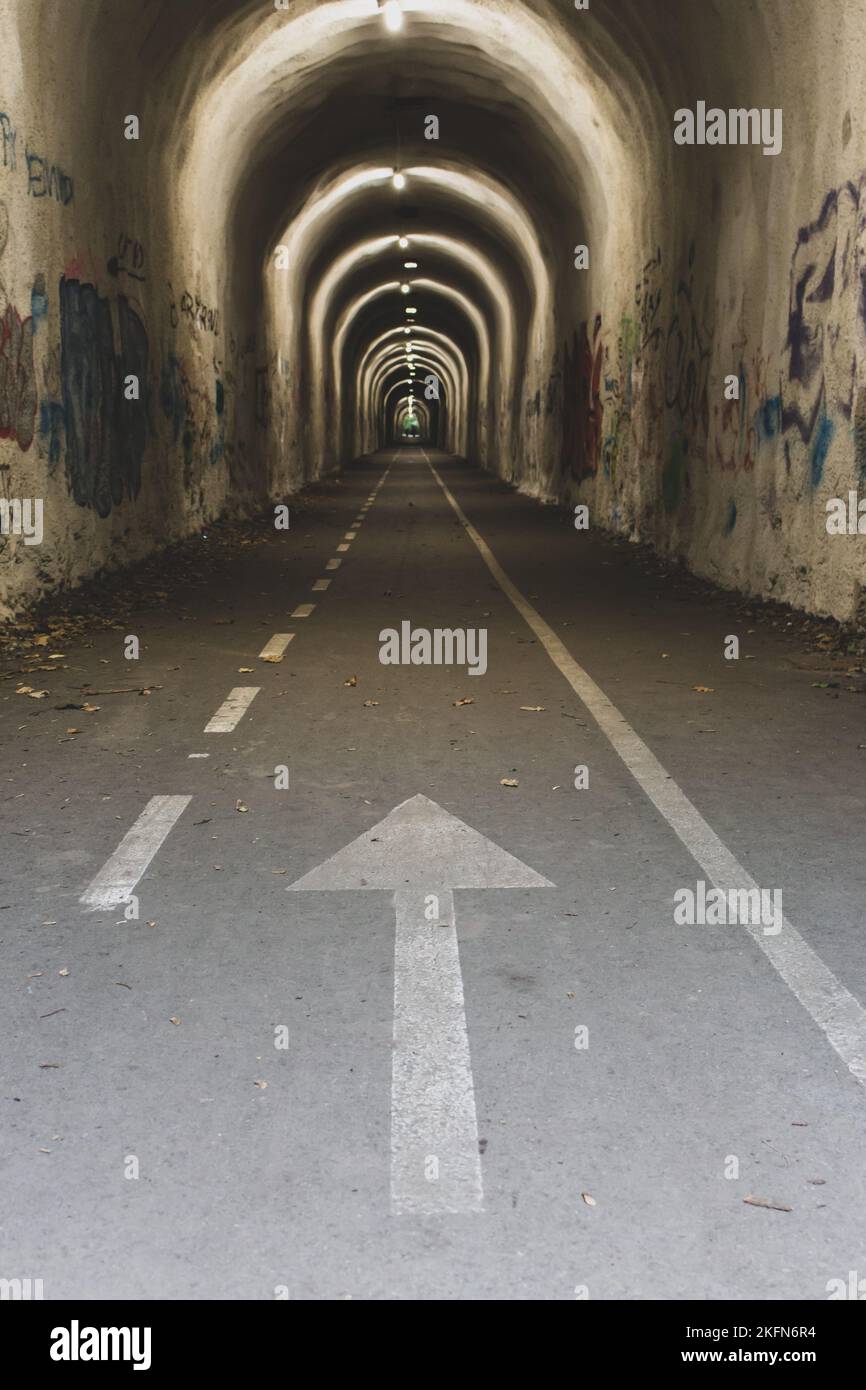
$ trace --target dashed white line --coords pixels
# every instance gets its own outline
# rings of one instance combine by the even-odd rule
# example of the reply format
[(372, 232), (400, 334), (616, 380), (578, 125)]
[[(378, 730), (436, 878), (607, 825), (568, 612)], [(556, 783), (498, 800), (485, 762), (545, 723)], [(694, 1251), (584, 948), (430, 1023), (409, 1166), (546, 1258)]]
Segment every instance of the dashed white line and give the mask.
[[(724, 893), (732, 889), (755, 890), (758, 885), (736, 859), (616, 707), (576, 661), (553, 630), (514, 585), (469, 520), (425, 453), (424, 457), (442, 491), (493, 576), (590, 713), (629, 771), (714, 885)], [(748, 924), (746, 929), (832, 1045), (857, 1081), (866, 1087), (866, 1011), (799, 934), (784, 916), (780, 934), (766, 937), (760, 924)]]
[(204, 733), (220, 733), (233, 731), (259, 692), (260, 687), (237, 687), (232, 689), (228, 697), (205, 727)]
[(343, 543), (339, 543), (336, 548), (338, 552), (346, 552), (350, 549), (349, 544)]
[(80, 899), (81, 904), (93, 911), (112, 909), (129, 900), (134, 889), (168, 834), (192, 798), (187, 795), (153, 797)]
[(286, 634), (275, 634), (264, 647), (259, 654), (259, 659), (265, 659), (282, 655), (296, 634), (287, 632)]
[(353, 541), (356, 537), (356, 531), (352, 530), (345, 533), (343, 539), (345, 541)]
[(300, 603), (289, 616), (293, 618), (307, 618), (312, 614), (316, 606), (314, 603)]
[(342, 565), (342, 558), (331, 558), (326, 563), (325, 570), (335, 571)]
[(331, 583), (331, 579), (318, 578), (313, 584), (311, 589), (315, 592), (321, 592), (327, 590)]

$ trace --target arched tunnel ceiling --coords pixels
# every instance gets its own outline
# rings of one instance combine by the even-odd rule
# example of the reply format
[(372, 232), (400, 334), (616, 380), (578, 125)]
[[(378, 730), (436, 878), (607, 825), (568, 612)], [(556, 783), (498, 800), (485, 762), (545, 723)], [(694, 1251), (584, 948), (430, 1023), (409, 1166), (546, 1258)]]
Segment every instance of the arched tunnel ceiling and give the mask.
[[(89, 33), (113, 33), (121, 46), (137, 41), (140, 61), (151, 77), (144, 108), (158, 100), (166, 166), (178, 174), (179, 221), (193, 227), (205, 203), (215, 223), (228, 227), (232, 284), (210, 277), (210, 297), (228, 293), (252, 321), (265, 315), (278, 360), (293, 362), (302, 395), (311, 382), (328, 381), (301, 433), (328, 460), (361, 443), (358, 367), (372, 337), (390, 327), (376, 287), (407, 275), (386, 239), (405, 236), (424, 263), (412, 274), (415, 317), (454, 337), (470, 366), (453, 406), (473, 419), (472, 441), (482, 457), (525, 376), (537, 381), (553, 372), (559, 321), (589, 316), (588, 280), (570, 273), (574, 246), (591, 243), (598, 276), (618, 251), (611, 213), (640, 184), (653, 151), (656, 176), (664, 178), (654, 140), (667, 115), (658, 73), (670, 84), (696, 64), (688, 43), (700, 29), (702, 57), (714, 15), (697, 24), (689, 0), (669, 0), (664, 24), (650, 22), (651, 4), (598, 2), (578, 17), (553, 3), (400, 0), (404, 23), (399, 33), (386, 33), (378, 0), (266, 7), (257, 0), (189, 0), (185, 5), (149, 0), (131, 31), (120, 28), (117, 9), (103, 0), (89, 7)], [(437, 140), (426, 139), (429, 115), (438, 120)], [(272, 265), (280, 249), (287, 260), (280, 277)], [(652, 63), (662, 42), (667, 46), (665, 66)], [(392, 171), (406, 175), (403, 190), (392, 187)], [(52, 24), (52, 6), (40, 3), (41, 15)]]
[[(148, 283), (166, 287), (150, 329), (163, 354), (183, 296), (225, 325), (213, 352), (197, 341), (181, 369), (199, 399), (225, 392), (239, 444), (217, 448), (224, 475), (196, 486), (193, 508), (201, 513), (238, 494), (246, 504), (334, 469), (381, 441), (383, 377), (368, 361), (371, 347), (405, 320), (449, 340), (452, 356), (443, 370), (442, 442), (537, 495), (561, 498), (597, 471), (605, 446), (598, 393), (611, 380), (617, 323), (627, 323), (657, 249), (664, 244), (666, 293), (688, 285), (695, 230), (689, 208), (698, 165), (672, 141), (671, 114), (703, 93), (716, 103), (776, 102), (782, 76), (805, 99), (808, 82), (785, 69), (784, 44), (801, 29), (802, 0), (594, 0), (586, 12), (558, 0), (399, 0), (403, 27), (389, 34), (378, 0), (295, 0), (283, 10), (264, 0), (68, 0), (61, 16), (53, 0), (32, 0), (27, 22), (45, 41), (21, 49), (26, 81), (45, 88), (44, 120), (62, 122), (72, 101), (77, 144), (97, 152), (90, 173), (94, 199), (114, 196), (110, 175), (119, 155), (106, 130), (105, 112), (138, 111), (144, 138), (122, 152), (135, 182), (118, 200), (119, 217), (149, 239)], [(726, 221), (740, 218), (744, 194), (766, 215), (769, 181), (735, 171), (722, 152), (702, 183), (702, 307), (710, 301)], [(672, 489), (658, 477), (648, 486), (636, 479), (628, 505), (605, 496), (604, 512), (627, 529), (647, 530)], [(50, 54), (74, 23), (81, 78), (62, 97), (50, 82)], [(191, 488), (187, 466), (166, 480), (178, 494)], [(581, 245), (590, 253), (585, 274), (574, 260)], [(634, 447), (658, 453), (658, 441), (649, 436)], [(744, 180), (724, 204), (724, 181)], [(412, 288), (405, 305), (398, 289), (405, 278)], [(754, 256), (753, 226), (744, 239)]]

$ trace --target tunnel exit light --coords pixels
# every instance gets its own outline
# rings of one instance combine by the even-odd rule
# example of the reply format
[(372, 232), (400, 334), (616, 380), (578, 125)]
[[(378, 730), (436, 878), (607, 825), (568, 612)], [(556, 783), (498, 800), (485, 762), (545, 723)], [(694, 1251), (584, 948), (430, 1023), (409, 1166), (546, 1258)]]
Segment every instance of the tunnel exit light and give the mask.
[(403, 12), (400, 5), (399, 0), (387, 0), (382, 8), (382, 12), (386, 29), (392, 33), (397, 33), (402, 29), (404, 20)]

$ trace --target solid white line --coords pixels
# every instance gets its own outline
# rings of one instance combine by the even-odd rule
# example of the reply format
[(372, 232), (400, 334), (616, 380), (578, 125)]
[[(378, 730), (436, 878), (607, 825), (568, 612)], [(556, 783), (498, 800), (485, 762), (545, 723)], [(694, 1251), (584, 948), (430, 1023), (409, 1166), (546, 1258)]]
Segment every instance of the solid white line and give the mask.
[[(607, 696), (575, 660), (553, 630), (513, 584), (477, 530), (473, 527), (425, 453), (424, 457), (443, 492), (492, 575), (590, 713), (632, 775), (715, 886), (724, 892), (734, 889), (755, 889), (758, 885), (735, 858)], [(747, 930), (823, 1033), (856, 1079), (866, 1087), (866, 1011), (797, 932), (785, 916), (780, 934), (766, 937), (760, 924), (748, 925)]]
[(330, 579), (321, 578), (316, 580), (312, 586), (312, 591), (319, 592), (327, 590), (331, 583)]
[(326, 563), (325, 569), (331, 571), (336, 570), (342, 565), (342, 558), (331, 558)]
[(293, 618), (306, 618), (310, 616), (316, 607), (315, 603), (302, 603), (297, 606), (289, 616)]
[(264, 647), (259, 654), (259, 659), (263, 659), (282, 655), (294, 637), (295, 633), (287, 633), (285, 634), (275, 634)]
[(261, 687), (237, 687), (232, 689), (228, 697), (205, 727), (204, 733), (220, 733), (233, 731), (259, 691)]
[(191, 800), (191, 796), (176, 795), (153, 797), (80, 899), (81, 904), (93, 911), (108, 910), (128, 901), (137, 884), (175, 823)]
[(474, 1095), (452, 892), (439, 890), (439, 914), (435, 921), (426, 920), (424, 891), (399, 889), (394, 896), (396, 914), (391, 1129), (391, 1203), (394, 1214), (466, 1213), (483, 1210), (483, 1190)]

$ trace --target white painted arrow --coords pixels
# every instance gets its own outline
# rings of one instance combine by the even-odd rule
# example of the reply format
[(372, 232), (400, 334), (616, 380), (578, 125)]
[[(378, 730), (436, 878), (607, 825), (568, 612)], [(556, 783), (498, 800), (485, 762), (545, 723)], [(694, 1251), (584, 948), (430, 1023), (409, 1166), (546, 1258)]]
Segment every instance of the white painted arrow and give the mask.
[(452, 890), (462, 888), (553, 887), (549, 881), (420, 793), (396, 807), (385, 819), (289, 887), (289, 891), (344, 890), (393, 890), (396, 913), (394, 1041), (392, 1072), (391, 1200), (393, 1213), (426, 1214), (461, 1213), (484, 1209), (476, 1114)]

